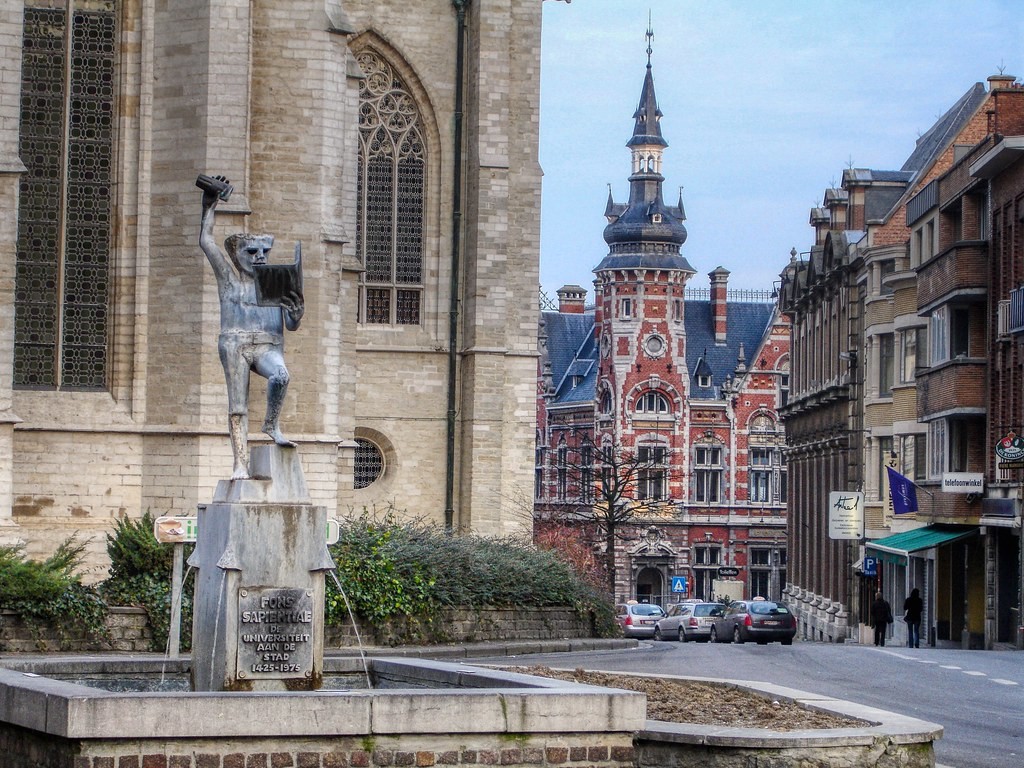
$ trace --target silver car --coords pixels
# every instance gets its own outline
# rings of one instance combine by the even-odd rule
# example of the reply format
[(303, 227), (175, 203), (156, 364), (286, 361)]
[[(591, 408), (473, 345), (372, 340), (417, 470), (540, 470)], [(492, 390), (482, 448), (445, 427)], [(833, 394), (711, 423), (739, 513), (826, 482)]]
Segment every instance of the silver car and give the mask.
[(652, 637), (654, 634), (656, 622), (665, 616), (665, 612), (659, 605), (638, 603), (636, 604), (621, 604), (616, 607), (616, 620), (627, 637)]
[(684, 642), (691, 640), (700, 640), (705, 641), (709, 640), (711, 626), (716, 618), (724, 613), (725, 606), (721, 603), (709, 602), (686, 602), (670, 606), (666, 617), (659, 620), (655, 625), (654, 638), (660, 640), (678, 640)]

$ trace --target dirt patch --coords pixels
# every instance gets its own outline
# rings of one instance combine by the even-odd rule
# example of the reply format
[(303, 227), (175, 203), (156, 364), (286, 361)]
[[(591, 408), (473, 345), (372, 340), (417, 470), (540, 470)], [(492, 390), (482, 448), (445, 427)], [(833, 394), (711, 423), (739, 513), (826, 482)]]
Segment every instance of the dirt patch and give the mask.
[(813, 729), (864, 727), (864, 722), (806, 708), (795, 703), (775, 700), (751, 692), (722, 685), (693, 681), (669, 680), (578, 669), (572, 672), (552, 669), (544, 666), (514, 667), (506, 670), (544, 677), (646, 693), (648, 719), (677, 723), (755, 728), (783, 731)]

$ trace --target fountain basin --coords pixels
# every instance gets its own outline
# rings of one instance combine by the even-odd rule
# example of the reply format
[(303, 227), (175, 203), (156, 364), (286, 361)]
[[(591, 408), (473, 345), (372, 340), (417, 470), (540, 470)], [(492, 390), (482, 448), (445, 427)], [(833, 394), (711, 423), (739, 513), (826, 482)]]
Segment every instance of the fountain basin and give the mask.
[[(277, 768), (354, 768), (453, 765), (552, 766), (585, 761), (587, 766), (630, 767), (634, 763), (633, 734), (645, 724), (645, 699), (640, 694), (442, 662), (374, 657), (368, 661), (374, 688), (288, 692), (128, 692), (105, 690), (62, 678), (96, 681), (102, 675), (144, 678), (187, 674), (187, 661), (114, 657), (46, 659), (4, 660), (0, 675), (0, 741), (8, 768), (110, 768), (127, 765), (179, 768)], [(366, 686), (362, 666), (357, 659), (332, 659), (325, 676)]]

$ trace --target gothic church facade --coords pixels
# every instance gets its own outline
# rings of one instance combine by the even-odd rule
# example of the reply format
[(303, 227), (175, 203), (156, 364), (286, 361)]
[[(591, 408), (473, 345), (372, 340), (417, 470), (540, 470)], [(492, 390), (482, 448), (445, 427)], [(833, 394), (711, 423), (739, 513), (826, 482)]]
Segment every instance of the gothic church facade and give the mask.
[[(459, 530), (497, 536), (530, 529), (511, 501), (529, 495), (535, 393), (540, 174), (537, 155), (541, 2), (434, 0), (382, 3), (363, 0), (19, 0), (0, 9), (0, 104), (0, 198), (6, 214), (0, 222), (0, 536), (41, 558), (73, 532), (90, 541), (91, 563), (103, 564), (103, 535), (120, 516), (191, 514), (231, 472), (224, 377), (216, 354), (219, 317), (215, 279), (198, 246), (200, 173), (225, 174), (236, 191), (218, 210), (217, 240), (242, 231), (274, 233), (278, 261), (290, 261), (294, 242), (302, 242), (306, 312), (300, 330), (285, 339), (291, 381), (281, 426), (298, 445), (313, 499), (335, 516), (388, 507)], [(262, 420), (263, 380), (253, 376), (251, 423)]]

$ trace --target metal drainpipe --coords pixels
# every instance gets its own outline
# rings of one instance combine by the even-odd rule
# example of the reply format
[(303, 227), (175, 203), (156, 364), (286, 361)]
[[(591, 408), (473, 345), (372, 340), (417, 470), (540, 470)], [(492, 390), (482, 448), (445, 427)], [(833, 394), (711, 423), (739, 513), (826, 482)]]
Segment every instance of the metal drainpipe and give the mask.
[(457, 12), (457, 42), (455, 84), (453, 153), (452, 234), (448, 354), (448, 374), (445, 509), (445, 527), (448, 532), (453, 532), (455, 522), (454, 504), (457, 382), (458, 366), (458, 328), (460, 268), (460, 241), (462, 218), (462, 202), (461, 198), (464, 56), (466, 24), (465, 17), (470, 0), (451, 0)]

